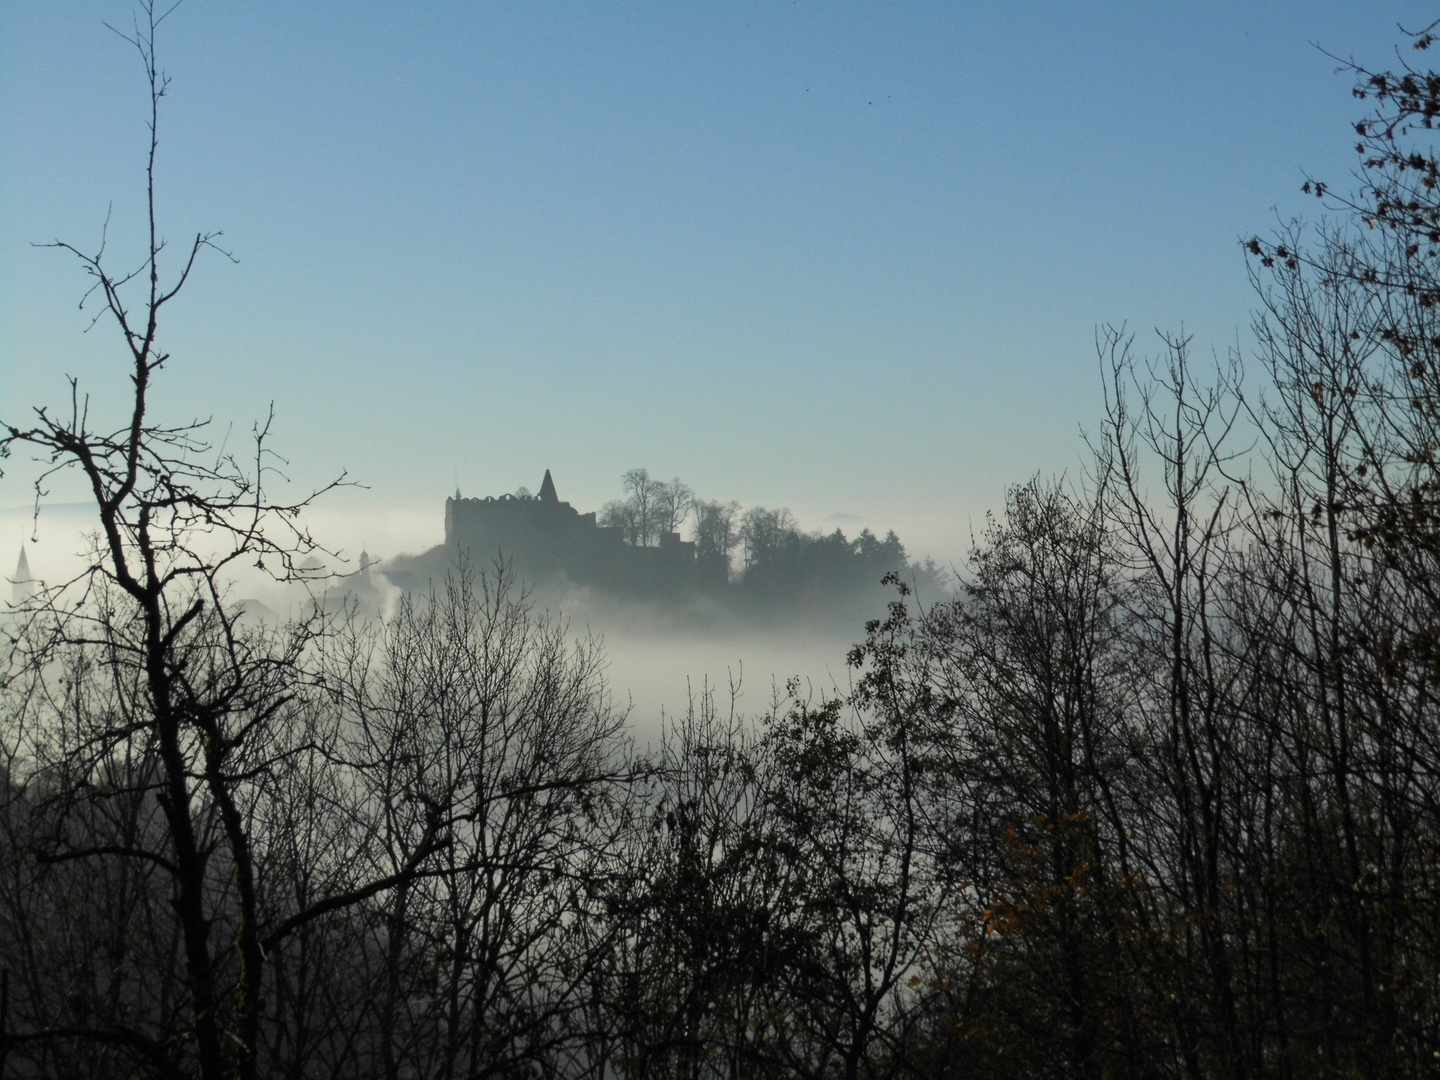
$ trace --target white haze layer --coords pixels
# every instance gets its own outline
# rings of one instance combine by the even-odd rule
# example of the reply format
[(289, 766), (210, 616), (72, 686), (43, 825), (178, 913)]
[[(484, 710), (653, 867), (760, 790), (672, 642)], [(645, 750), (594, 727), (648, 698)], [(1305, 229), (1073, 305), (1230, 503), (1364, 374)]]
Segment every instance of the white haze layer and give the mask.
[[(586, 590), (573, 590), (559, 597), (535, 597), (536, 605), (565, 620), (573, 635), (600, 638), (607, 658), (606, 679), (617, 704), (628, 708), (633, 732), (642, 742), (657, 737), (664, 718), (683, 714), (689, 701), (710, 686), (727, 709), (733, 687), (737, 712), (749, 717), (763, 716), (789, 679), (798, 679), (802, 692), (814, 695), (844, 692), (852, 675), (844, 662), (848, 651), (863, 635), (863, 619), (850, 626), (795, 626), (749, 630), (732, 622), (706, 627), (673, 623), (655, 609), (607, 602)], [(371, 576), (384, 613), (392, 612), (400, 594), (382, 578), (387, 558), (424, 551), (442, 540), (442, 508), (396, 507), (368, 511), (348, 499), (350, 507), (316, 507), (306, 519), (314, 535), (332, 553), (318, 552), (319, 572), (336, 575), (303, 585), (281, 584), (250, 566), (238, 566), (230, 582), (230, 600), (258, 603), (260, 614), (286, 620), (306, 610), (313, 595), (346, 590), (345, 575), (356, 573), (363, 550), (382, 573)], [(83, 502), (45, 502), (36, 518), (33, 505), (0, 508), (0, 576), (11, 578), (23, 543), (32, 577), (54, 585), (77, 575), (85, 565), (82, 555), (95, 528), (94, 508)], [(960, 537), (956, 522), (933, 521), (932, 541), (948, 536), (945, 547), (916, 545), (902, 529), (926, 522), (922, 516), (908, 522), (871, 521), (858, 513), (841, 511), (803, 523), (810, 528), (827, 532), (839, 526), (850, 536), (867, 526), (880, 533), (895, 527), (913, 559), (942, 551), (949, 566), (968, 543), (969, 529)]]

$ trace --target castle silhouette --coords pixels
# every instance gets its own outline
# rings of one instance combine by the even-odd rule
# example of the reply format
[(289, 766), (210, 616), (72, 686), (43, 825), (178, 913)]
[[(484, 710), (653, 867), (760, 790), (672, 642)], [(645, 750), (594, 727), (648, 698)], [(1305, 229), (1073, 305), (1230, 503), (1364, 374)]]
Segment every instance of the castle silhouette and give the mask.
[(532, 581), (562, 576), (574, 583), (627, 593), (667, 593), (698, 588), (722, 588), (728, 583), (728, 567), (723, 556), (698, 553), (694, 542), (682, 540), (678, 532), (660, 533), (658, 546), (638, 546), (625, 542), (622, 528), (599, 525), (594, 511), (583, 514), (559, 498), (550, 472), (547, 468), (537, 497), (508, 495), (463, 499), (459, 494), (446, 500), (444, 525), (445, 547), (452, 556), (466, 555), (483, 567), (498, 559), (507, 562), (519, 575)]

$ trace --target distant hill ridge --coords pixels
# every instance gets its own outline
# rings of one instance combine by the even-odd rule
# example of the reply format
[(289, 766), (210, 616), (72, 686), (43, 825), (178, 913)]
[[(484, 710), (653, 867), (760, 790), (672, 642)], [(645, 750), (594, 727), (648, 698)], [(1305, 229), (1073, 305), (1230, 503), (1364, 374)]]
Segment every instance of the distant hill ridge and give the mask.
[[(883, 577), (891, 571), (922, 582), (933, 597), (944, 589), (943, 577), (928, 560), (924, 565), (909, 563), (903, 544), (892, 531), (881, 539), (867, 529), (850, 539), (838, 527), (828, 534), (803, 532), (789, 511), (754, 507), (742, 514), (738, 503), (700, 502), (681, 481), (655, 481), (642, 469), (625, 473), (627, 499), (609, 503), (599, 512), (582, 512), (560, 499), (551, 471), (546, 470), (537, 496), (522, 488), (512, 494), (467, 499), (458, 492), (444, 503), (444, 544), (418, 557), (401, 557), (388, 563), (385, 575), (403, 590), (415, 590), (466, 563), (480, 570), (505, 563), (518, 578), (543, 588), (581, 586), (619, 597), (673, 604), (699, 600), (736, 613), (847, 616), (876, 610)], [(694, 539), (684, 539), (676, 526), (690, 522)]]

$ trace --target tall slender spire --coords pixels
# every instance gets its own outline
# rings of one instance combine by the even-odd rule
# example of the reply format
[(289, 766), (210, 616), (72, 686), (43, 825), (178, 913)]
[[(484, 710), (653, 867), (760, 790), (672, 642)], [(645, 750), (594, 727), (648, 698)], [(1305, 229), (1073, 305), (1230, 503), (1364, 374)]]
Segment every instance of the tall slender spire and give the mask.
[(12, 579), (11, 599), (13, 606), (19, 606), (34, 595), (37, 590), (37, 583), (33, 580), (29, 566), (24, 542), (22, 540), (17, 566)]
[(554, 504), (559, 502), (556, 490), (551, 474), (550, 470), (546, 469), (538, 497), (541, 502)]

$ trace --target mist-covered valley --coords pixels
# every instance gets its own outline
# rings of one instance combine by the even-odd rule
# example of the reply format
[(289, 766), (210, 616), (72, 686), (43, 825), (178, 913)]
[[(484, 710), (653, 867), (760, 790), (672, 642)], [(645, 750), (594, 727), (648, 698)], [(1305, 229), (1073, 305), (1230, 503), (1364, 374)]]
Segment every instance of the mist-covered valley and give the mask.
[[(0, 6), (0, 543), (19, 547), (0, 613), (0, 1078), (588, 1080), (1388, 1080), (1435, 1075), (1440, 1029), (1440, 160), (1434, 12), (1405, 9), (1399, 29), (1356, 7), (1105, 8), (1046, 14), (1000, 5), (584, 6), (81, 0)], [(187, 223), (217, 210), (227, 232)]]
[[(665, 718), (681, 717), (708, 688), (742, 716), (758, 718), (774, 708), (792, 679), (815, 697), (843, 695), (856, 677), (846, 658), (863, 636), (865, 621), (882, 615), (895, 592), (880, 579), (894, 571), (929, 604), (949, 596), (953, 576), (930, 559), (911, 560), (892, 532), (889, 546), (852, 513), (805, 531), (789, 512), (754, 508), (748, 528), (738, 505), (720, 504), (725, 513), (717, 543), (726, 561), (724, 577), (698, 589), (695, 582), (573, 581), (562, 564), (537, 567), (521, 536), (500, 535), (466, 538), (464, 543), (425, 543), (443, 536), (443, 508), (407, 514), (400, 529), (384, 530), (373, 516), (339, 520), (320, 509), (314, 535), (322, 546), (297, 561), (295, 580), (282, 581), (252, 566), (235, 568), (225, 581), (225, 595), (245, 625), (280, 625), (319, 608), (335, 619), (381, 620), (394, 616), (403, 597), (420, 603), (450, 575), (505, 576), (539, 614), (564, 624), (573, 640), (592, 640), (602, 648), (609, 692), (626, 715), (632, 735), (643, 743), (657, 738)], [(20, 537), (34, 580), (56, 584), (83, 573), (94, 527), (93, 507), (83, 503), (53, 503), (0, 510), (0, 531)], [(680, 491), (664, 531), (703, 536), (701, 513), (709, 510), (713, 538), (715, 504), (699, 503), (678, 480)], [(417, 555), (402, 550), (390, 557), (328, 540), (346, 533), (415, 547)], [(635, 546), (639, 516), (617, 499), (610, 506), (611, 518), (629, 517), (624, 544)], [(631, 470), (631, 486), (650, 481), (646, 470)], [(769, 579), (743, 588), (746, 570)], [(534, 498), (522, 486), (519, 502)]]
[[(371, 516), (339, 521), (320, 512), (314, 533), (320, 546), (296, 562), (296, 573), (287, 581), (252, 566), (235, 567), (224, 583), (226, 600), (248, 625), (280, 625), (319, 609), (336, 621), (392, 618), (404, 597), (421, 603), (452, 574), (507, 579), (537, 613), (564, 624), (573, 640), (590, 639), (602, 646), (609, 691), (627, 714), (633, 735), (643, 741), (657, 736), (664, 717), (682, 715), (708, 687), (744, 716), (759, 717), (771, 709), (793, 679), (816, 697), (843, 695), (855, 677), (846, 657), (863, 636), (866, 621), (883, 615), (896, 593), (882, 578), (894, 572), (926, 605), (950, 597), (954, 575), (928, 558), (912, 560), (892, 530), (878, 537), (854, 514), (832, 515), (822, 529), (804, 530), (789, 511), (699, 501), (681, 481), (655, 482), (644, 469), (629, 471), (626, 495), (606, 508), (624, 546), (658, 549), (662, 531), (689, 538), (689, 562), (709, 556), (723, 558), (723, 574), (695, 580), (684, 570), (668, 579), (617, 577), (605, 568), (575, 582), (577, 567), (537, 558), (523, 534), (501, 531), (428, 544), (442, 535), (443, 510), (406, 515), (407, 534), (386, 533)], [(94, 534), (94, 509), (86, 503), (51, 503), (0, 510), (0, 531), (19, 536), (34, 581), (55, 585), (83, 573)], [(419, 552), (389, 556), (328, 541), (330, 534), (375, 532), (377, 540), (412, 544)], [(666, 519), (652, 527), (633, 503), (640, 497), (670, 496)], [(501, 495), (539, 510), (539, 500), (524, 487)]]

